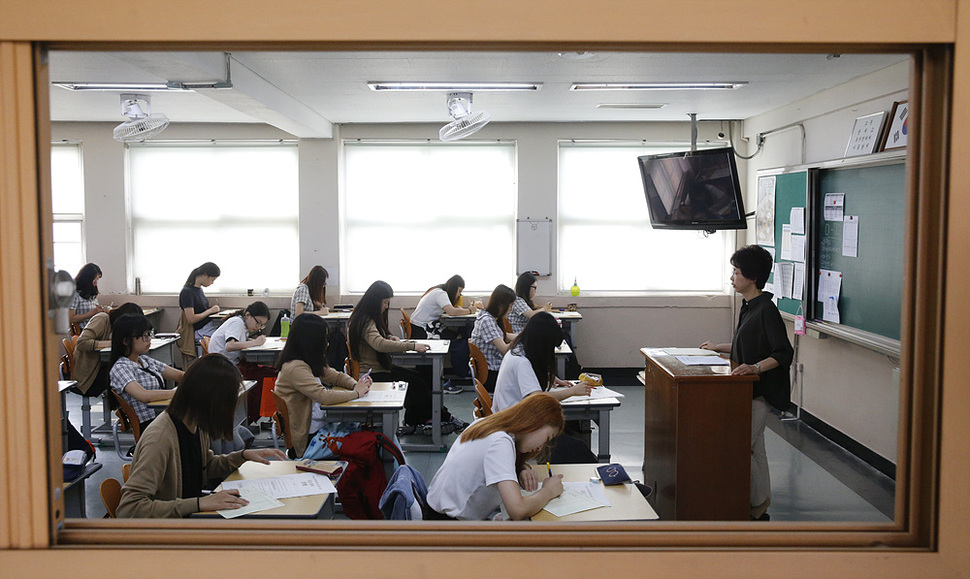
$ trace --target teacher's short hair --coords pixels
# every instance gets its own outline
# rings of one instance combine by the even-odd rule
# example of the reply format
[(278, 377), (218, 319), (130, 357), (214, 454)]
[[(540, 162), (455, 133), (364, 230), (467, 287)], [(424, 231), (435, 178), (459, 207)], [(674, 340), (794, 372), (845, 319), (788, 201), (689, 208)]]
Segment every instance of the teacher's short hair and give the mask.
[(739, 269), (744, 277), (754, 281), (759, 290), (763, 289), (767, 281), (772, 267), (773, 259), (770, 253), (762, 247), (757, 245), (748, 245), (737, 250), (732, 256), (730, 260), (731, 265)]

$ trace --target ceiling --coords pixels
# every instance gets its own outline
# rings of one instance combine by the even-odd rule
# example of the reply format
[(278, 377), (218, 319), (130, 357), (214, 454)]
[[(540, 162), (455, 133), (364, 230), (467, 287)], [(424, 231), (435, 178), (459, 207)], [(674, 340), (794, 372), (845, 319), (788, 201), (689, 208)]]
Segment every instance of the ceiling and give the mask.
[[(302, 138), (332, 137), (332, 124), (361, 123), (442, 123), (450, 121), (444, 92), (375, 92), (367, 88), (366, 81), (515, 81), (543, 83), (541, 90), (529, 92), (479, 92), (474, 95), (473, 110), (488, 110), (494, 122), (685, 121), (688, 113), (697, 113), (699, 120), (743, 119), (763, 113), (905, 60), (906, 54), (727, 54), (611, 52), (562, 55), (550, 52), (233, 52), (229, 59), (232, 88), (152, 92), (152, 112), (163, 113), (174, 122), (267, 123)], [(53, 51), (49, 57), (51, 82), (212, 82), (226, 79), (226, 52), (95, 52)], [(52, 121), (122, 121), (119, 91), (72, 91), (53, 85), (50, 94)], [(579, 82), (742, 81), (749, 84), (734, 90), (569, 91), (571, 83)], [(657, 110), (597, 109), (598, 104), (664, 104)]]

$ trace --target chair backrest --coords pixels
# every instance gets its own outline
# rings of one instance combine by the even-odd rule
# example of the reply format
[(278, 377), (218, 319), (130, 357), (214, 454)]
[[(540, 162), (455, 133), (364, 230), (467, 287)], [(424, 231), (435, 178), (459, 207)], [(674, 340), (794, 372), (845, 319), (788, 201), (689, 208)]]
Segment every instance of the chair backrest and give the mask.
[(107, 512), (107, 517), (112, 518), (116, 518), (117, 508), (120, 502), (121, 496), (121, 483), (113, 478), (106, 478), (101, 484), (99, 488), (101, 497)]
[(260, 416), (269, 418), (273, 417), (277, 410), (276, 404), (274, 398), (274, 392), (277, 376), (263, 377), (261, 396), (260, 411)]
[(82, 330), (80, 326), (76, 323), (72, 322), (71, 321), (69, 330), (70, 336), (75, 337), (79, 336)]
[(137, 414), (128, 402), (123, 399), (119, 394), (112, 389), (107, 390), (114, 398), (118, 406), (118, 410), (116, 412), (124, 427), (122, 430), (131, 430), (133, 434), (135, 442), (139, 440), (141, 432), (140, 429), (140, 423), (138, 419)]
[(469, 365), (474, 377), (479, 381), (483, 383), (487, 381), (489, 371), (487, 363), (483, 353), (476, 345), (470, 341), (468, 342), (469, 354)]
[(477, 397), (475, 403), (476, 408), (481, 410), (482, 414), (481, 418), (492, 414), (492, 400), (491, 396), (480, 381), (475, 379)]
[(347, 355), (344, 361), (345, 370), (347, 374), (355, 379), (358, 379), (360, 372), (359, 362), (353, 357), (348, 338), (347, 343)]
[(506, 334), (510, 334), (514, 333), (511, 324), (507, 318), (507, 317), (503, 316), (501, 320), (502, 322), (503, 329)]
[(66, 370), (67, 379), (74, 379), (75, 363), (75, 355), (78, 336), (75, 335), (68, 338), (64, 338), (62, 341), (65, 351), (66, 363)]
[(126, 463), (122, 465), (122, 470), (123, 480), (125, 483), (129, 479), (131, 472), (131, 465), (130, 463)]
[(203, 355), (207, 355), (209, 352), (209, 348), (210, 336), (205, 336), (201, 338), (200, 343)]
[(406, 340), (411, 340), (411, 327), (410, 318), (403, 308), (400, 309), (402, 317), (399, 323), (402, 331), (402, 338)]
[(285, 448), (289, 451), (293, 447), (290, 428), (290, 421), (287, 407), (285, 402), (275, 391), (271, 393), (276, 406), (276, 412), (273, 417), (277, 423), (279, 429), (283, 434)]

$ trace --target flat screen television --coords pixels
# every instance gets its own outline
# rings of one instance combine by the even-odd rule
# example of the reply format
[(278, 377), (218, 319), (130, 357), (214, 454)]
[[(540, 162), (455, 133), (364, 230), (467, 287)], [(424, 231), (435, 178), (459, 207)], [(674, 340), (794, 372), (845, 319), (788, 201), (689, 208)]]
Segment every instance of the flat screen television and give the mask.
[(699, 230), (747, 229), (745, 214), (733, 147), (643, 156), (638, 157), (652, 228)]

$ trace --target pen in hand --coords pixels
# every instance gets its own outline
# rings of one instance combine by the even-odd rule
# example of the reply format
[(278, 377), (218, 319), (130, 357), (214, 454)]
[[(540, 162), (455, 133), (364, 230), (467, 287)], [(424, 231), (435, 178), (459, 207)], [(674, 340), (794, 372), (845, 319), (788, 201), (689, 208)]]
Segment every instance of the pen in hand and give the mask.
[(553, 476), (550, 463), (547, 460), (547, 464), (548, 476), (551, 478)]

